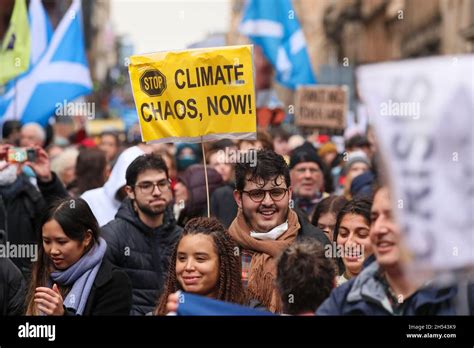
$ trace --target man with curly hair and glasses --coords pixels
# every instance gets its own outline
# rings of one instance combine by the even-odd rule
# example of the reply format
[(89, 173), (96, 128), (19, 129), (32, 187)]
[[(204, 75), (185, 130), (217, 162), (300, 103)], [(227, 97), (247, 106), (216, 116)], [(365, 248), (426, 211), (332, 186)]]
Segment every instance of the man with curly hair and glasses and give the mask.
[(271, 311), (277, 313), (282, 312), (282, 304), (275, 287), (276, 271), (276, 260), (282, 251), (294, 242), (304, 237), (314, 238), (323, 245), (330, 244), (323, 231), (312, 225), (303, 217), (298, 215), (290, 206), (292, 198), (292, 191), (288, 166), (283, 157), (270, 150), (259, 150), (256, 163), (237, 163), (235, 172), (236, 178), (236, 188), (234, 192), (234, 197), (238, 206), (238, 212), (237, 216), (229, 228), (229, 233), (239, 247), (242, 263), (242, 280), (248, 291), (249, 295)]

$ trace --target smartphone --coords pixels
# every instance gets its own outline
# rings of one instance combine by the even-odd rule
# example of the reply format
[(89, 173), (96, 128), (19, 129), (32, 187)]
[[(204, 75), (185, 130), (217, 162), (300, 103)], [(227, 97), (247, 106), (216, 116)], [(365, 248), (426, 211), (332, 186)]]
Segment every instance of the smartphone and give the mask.
[(36, 161), (36, 150), (32, 148), (27, 148), (13, 147), (8, 149), (7, 158), (7, 162), (12, 163), (21, 163), (27, 161), (33, 162)]

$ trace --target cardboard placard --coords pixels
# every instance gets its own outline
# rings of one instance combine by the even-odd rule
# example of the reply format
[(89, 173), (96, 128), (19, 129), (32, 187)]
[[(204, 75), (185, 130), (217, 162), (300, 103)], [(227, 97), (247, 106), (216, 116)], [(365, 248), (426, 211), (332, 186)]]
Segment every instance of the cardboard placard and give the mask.
[(295, 97), (295, 122), (297, 126), (322, 129), (327, 129), (335, 131), (342, 131), (345, 129), (348, 109), (348, 90), (347, 86), (332, 85), (315, 85), (313, 86), (302, 86), (298, 87)]
[(143, 141), (168, 142), (197, 142), (224, 139), (256, 139), (256, 112), (254, 78), (252, 54), (253, 46), (248, 45), (163, 52), (131, 56), (129, 69), (133, 93), (141, 127)]

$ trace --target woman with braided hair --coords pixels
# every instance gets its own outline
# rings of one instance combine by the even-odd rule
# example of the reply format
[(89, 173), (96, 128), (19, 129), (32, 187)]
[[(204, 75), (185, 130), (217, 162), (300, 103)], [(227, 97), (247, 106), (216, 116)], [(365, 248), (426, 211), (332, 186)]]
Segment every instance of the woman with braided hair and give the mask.
[(154, 311), (154, 315), (165, 315), (170, 311), (167, 305), (169, 296), (179, 290), (223, 301), (239, 304), (246, 304), (247, 300), (241, 279), (241, 267), (238, 249), (221, 223), (215, 218), (198, 217), (190, 220), (185, 226), (182, 234), (176, 245), (171, 258), (167, 281), (163, 292)]

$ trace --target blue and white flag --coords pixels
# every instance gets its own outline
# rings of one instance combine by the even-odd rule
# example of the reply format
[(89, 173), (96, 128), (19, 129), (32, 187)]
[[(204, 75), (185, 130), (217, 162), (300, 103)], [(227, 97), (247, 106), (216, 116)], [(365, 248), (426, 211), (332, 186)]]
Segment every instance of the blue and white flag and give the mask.
[(254, 309), (235, 304), (212, 299), (205, 297), (184, 292), (180, 292), (179, 297), (179, 302), (177, 311), (177, 315), (184, 316), (274, 316), (275, 314), (266, 311)]
[(58, 103), (62, 104), (64, 100), (71, 101), (83, 95), (89, 94), (92, 90), (92, 84), (84, 44), (82, 21), (81, 0), (74, 0), (51, 37), (51, 26), (40, 0), (32, 0), (30, 5), (31, 37), (31, 66), (29, 71), (7, 85), (5, 93), (0, 96), (0, 118), (2, 122), (8, 120), (20, 120), (24, 123), (35, 122), (46, 125), (50, 117), (54, 115)]
[(239, 31), (250, 38), (252, 42), (262, 48), (265, 56), (275, 68), (277, 81), (286, 87), (294, 90), (298, 85), (311, 84), (315, 84), (316, 80), (307, 51), (307, 47), (303, 32), (294, 11), (290, 0), (277, 0), (273, 1), (257, 0), (249, 0), (239, 27)]
[(53, 33), (53, 29), (47, 13), (42, 4), (41, 0), (31, 0), (29, 7), (30, 34), (31, 40), (31, 52), (30, 56), (31, 60), (31, 65), (36, 65), (45, 52), (51, 40)]

